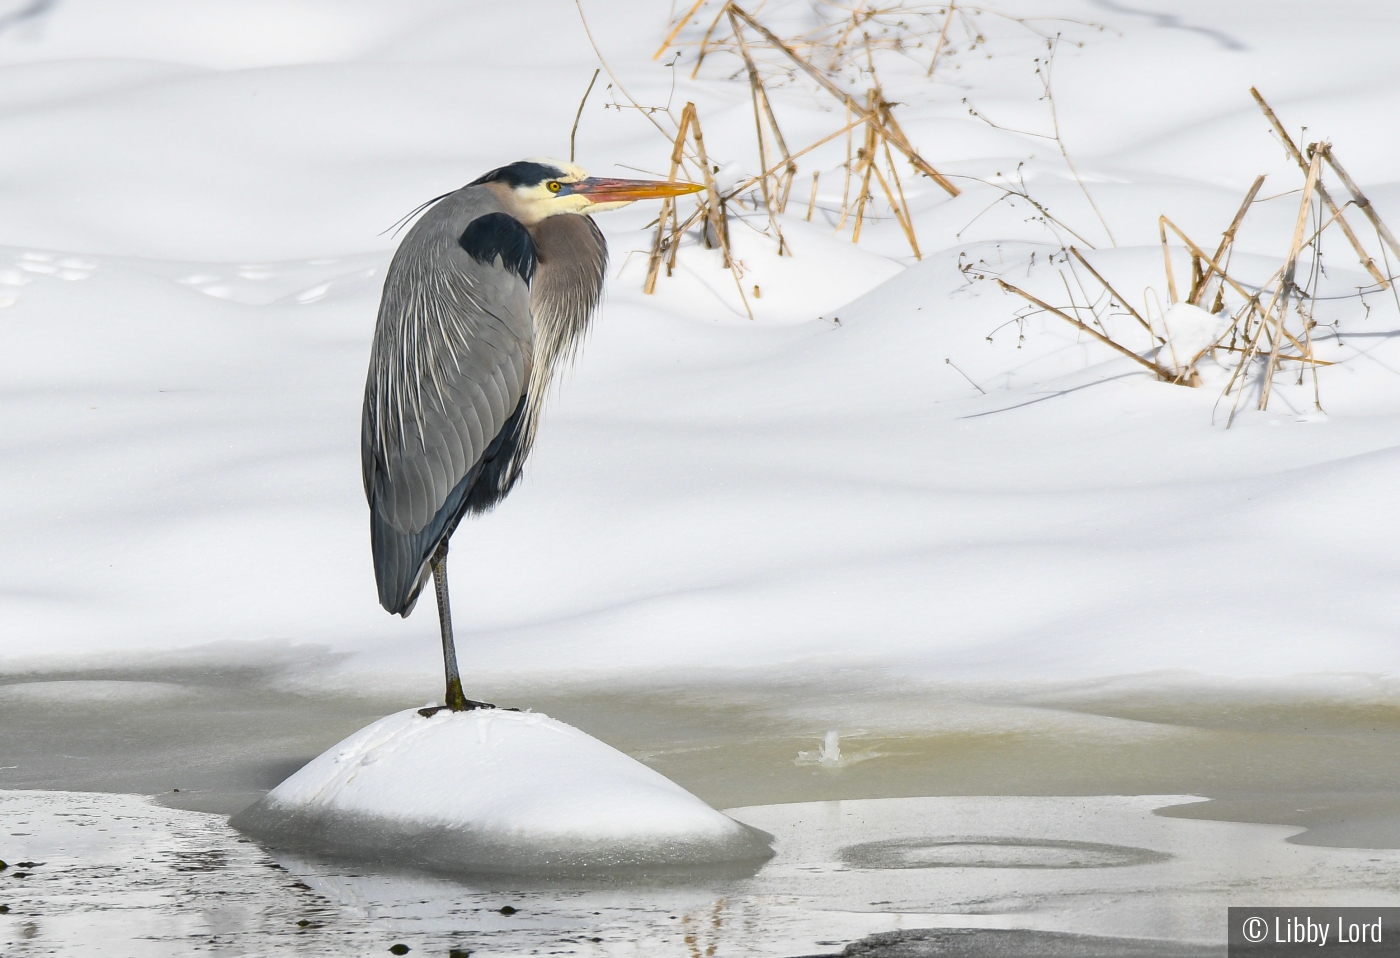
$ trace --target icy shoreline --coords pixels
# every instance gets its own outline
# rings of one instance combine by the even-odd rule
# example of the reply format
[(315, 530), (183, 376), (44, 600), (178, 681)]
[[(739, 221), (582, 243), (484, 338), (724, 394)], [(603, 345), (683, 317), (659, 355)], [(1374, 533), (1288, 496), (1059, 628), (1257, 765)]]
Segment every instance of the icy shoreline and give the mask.
[(1014, 929), (1152, 940), (1132, 953), (1203, 956), (1225, 940), (1224, 905), (1279, 903), (1400, 905), (1400, 851), (1325, 849), (1287, 844), (1291, 828), (1169, 819), (1152, 811), (1190, 796), (962, 797), (807, 803), (730, 809), (734, 818), (777, 835), (776, 856), (751, 876), (702, 874), (688, 882), (613, 875), (587, 884), (493, 878), (472, 882), (266, 851), (213, 815), (166, 808), (138, 796), (49, 791), (0, 791), (0, 818), (12, 827), (0, 847), (11, 867), (2, 874), (0, 946), (8, 954), (95, 954), (102, 947), (128, 958), (184, 958), (192, 953), (345, 956), (383, 953), (392, 943), (443, 956), (455, 948), (491, 954), (527, 954), (539, 950), (566, 956), (691, 956), (698, 949), (768, 958), (837, 953), (853, 941), (902, 929)]

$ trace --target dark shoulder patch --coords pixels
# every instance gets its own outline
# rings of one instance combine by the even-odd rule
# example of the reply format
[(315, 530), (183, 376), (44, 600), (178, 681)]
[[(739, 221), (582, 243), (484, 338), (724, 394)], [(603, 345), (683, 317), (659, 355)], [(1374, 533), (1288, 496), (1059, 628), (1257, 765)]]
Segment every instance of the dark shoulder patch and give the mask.
[(470, 223), (459, 239), (460, 246), (478, 262), (491, 267), (499, 256), (503, 267), (513, 272), (528, 284), (532, 281), (538, 258), (534, 242), (527, 229), (517, 220), (505, 213), (495, 212), (478, 217)]

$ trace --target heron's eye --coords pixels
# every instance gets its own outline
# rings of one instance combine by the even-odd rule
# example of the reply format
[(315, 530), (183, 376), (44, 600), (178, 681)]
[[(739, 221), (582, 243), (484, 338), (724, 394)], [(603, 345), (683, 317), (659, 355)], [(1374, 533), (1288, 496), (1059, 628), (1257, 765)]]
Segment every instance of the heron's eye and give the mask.
[(557, 181), (549, 181), (547, 184), (547, 189), (552, 193), (559, 193), (562, 188), (562, 184)]

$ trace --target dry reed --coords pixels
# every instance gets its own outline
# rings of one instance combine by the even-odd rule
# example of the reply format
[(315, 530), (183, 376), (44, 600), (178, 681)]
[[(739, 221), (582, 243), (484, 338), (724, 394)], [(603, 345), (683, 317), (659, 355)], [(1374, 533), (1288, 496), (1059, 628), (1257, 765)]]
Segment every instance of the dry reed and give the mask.
[[(1315, 325), (1316, 290), (1302, 288), (1297, 281), (1299, 264), (1309, 258), (1313, 285), (1322, 271), (1320, 237), (1335, 225), (1343, 234), (1379, 290), (1392, 286), (1395, 278), (1381, 271), (1344, 215), (1348, 207), (1360, 208), (1385, 246), (1400, 256), (1400, 245), (1361, 190), (1346, 173), (1330, 143), (1318, 142), (1299, 149), (1257, 89), (1250, 90), (1288, 153), (1305, 173), (1297, 215), (1280, 267), (1260, 286), (1254, 287), (1232, 274), (1228, 263), (1240, 229), (1258, 198), (1265, 176), (1257, 177), (1211, 254), (1164, 215), (1158, 223), (1169, 302), (1186, 303), (1222, 318), (1222, 331), (1211, 342), (1188, 357), (1177, 353), (1170, 328), (1159, 335), (1150, 321), (1125, 298), (1078, 248), (1069, 245), (1064, 263), (1078, 282), (1078, 265), (1105, 291), (1097, 300), (1079, 285), (1088, 306), (1080, 306), (1061, 270), (1070, 305), (1062, 309), (999, 278), (998, 286), (1027, 300), (1037, 310), (1059, 318), (1152, 371), (1161, 381), (1190, 386), (1203, 384), (1198, 365), (1208, 356), (1229, 373), (1221, 398), (1233, 397), (1228, 424), (1232, 424), (1250, 381), (1258, 391), (1257, 409), (1267, 410), (1278, 374), (1286, 364), (1297, 364), (1300, 385), (1307, 370), (1312, 372), (1314, 405), (1321, 410), (1317, 368), (1332, 365), (1315, 354), (1312, 332)], [(1106, 309), (1123, 308), (1151, 336), (1154, 355), (1167, 348), (1174, 359), (1171, 369), (1127, 347), (1110, 334)], [(1185, 298), (1180, 295), (1171, 253), (1178, 242), (1190, 258), (1191, 286)], [(1339, 207), (1323, 182), (1324, 165), (1334, 172), (1352, 199)], [(960, 267), (973, 280), (985, 276), (969, 261)], [(1079, 314), (1089, 312), (1089, 323)]]

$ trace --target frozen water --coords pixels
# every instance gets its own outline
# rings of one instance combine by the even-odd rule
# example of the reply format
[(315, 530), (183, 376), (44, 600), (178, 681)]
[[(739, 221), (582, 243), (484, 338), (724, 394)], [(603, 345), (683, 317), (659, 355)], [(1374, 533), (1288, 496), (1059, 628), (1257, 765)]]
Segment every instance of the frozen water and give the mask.
[(0, 685), (0, 700), (13, 705), (33, 707), (42, 705), (68, 707), (80, 700), (88, 707), (98, 704), (119, 704), (127, 708), (156, 705), (167, 705), (172, 702), (197, 698), (197, 693), (177, 683), (132, 681), (108, 681), (43, 680), (39, 681)]
[(591, 871), (600, 869), (680, 866), (763, 860), (771, 855), (766, 835), (735, 822), (653, 770), (579, 730), (538, 713), (485, 708), (459, 713), (441, 709), (428, 717), (410, 709), (386, 717), (333, 746), (234, 819), (235, 826), (275, 843), (368, 859), (471, 872)]
[[(1400, 798), (1394, 787), (1400, 724), (1393, 685), (1356, 676), (1307, 681), (1208, 681), (1186, 674), (1076, 683), (922, 683), (849, 668), (836, 673), (769, 669), (570, 682), (494, 681), (480, 690), (493, 702), (544, 711), (641, 761), (716, 808), (886, 796), (1007, 794), (1058, 795), (1191, 793), (1213, 799), (1171, 813), (1306, 827), (1289, 841), (1355, 847), (1400, 847)], [(423, 703), (441, 680), (349, 686), (307, 653), (268, 646), (256, 662), (207, 656), (153, 657), (63, 674), (62, 680), (0, 683), (0, 788), (64, 788), (148, 793), (176, 806), (228, 814), (243, 810), (334, 744), (390, 712)], [(89, 695), (87, 689), (126, 685), (180, 689), (182, 694)], [(837, 732), (841, 761), (823, 765), (819, 759), (829, 732)]]
[(228, 827), (219, 816), (160, 807), (133, 796), (34, 791), (0, 792), (0, 845), (11, 864), (0, 893), (0, 946), (7, 955), (112, 954), (135, 958), (191, 955), (196, 947), (218, 954), (341, 956), (383, 953), (394, 942), (440, 958), (456, 947), (487, 955), (646, 956), (686, 958), (699, 954), (771, 956), (834, 954), (853, 941), (906, 929), (966, 929), (964, 955), (995, 955), (1006, 936), (977, 937), (974, 931), (1015, 929), (1140, 939), (1118, 954), (1207, 955), (1224, 944), (1227, 904), (1400, 904), (1400, 851), (1326, 849), (1287, 843), (1294, 828), (1174, 819), (1151, 814), (1161, 805), (1194, 801), (1188, 796), (1086, 797), (948, 797), (805, 803), (734, 809), (729, 814), (775, 836), (776, 857), (747, 874), (657, 878), (644, 874), (587, 883), (499, 876), (466, 881), (264, 851)]

